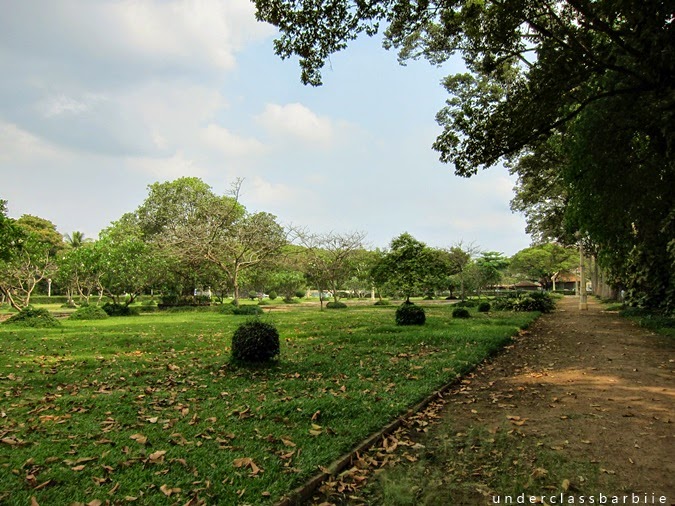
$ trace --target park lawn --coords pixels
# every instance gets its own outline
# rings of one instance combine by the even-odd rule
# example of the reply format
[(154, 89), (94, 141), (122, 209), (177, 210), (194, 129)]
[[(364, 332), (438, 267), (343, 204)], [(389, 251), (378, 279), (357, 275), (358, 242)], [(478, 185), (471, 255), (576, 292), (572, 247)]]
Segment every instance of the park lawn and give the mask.
[(231, 333), (247, 317), (206, 313), (163, 313), (95, 321), (65, 321), (57, 329), (28, 329), (0, 324), (0, 503), (29, 505), (33, 496), (39, 504), (62, 505), (95, 500), (134, 504), (183, 504), (196, 497), (208, 504), (271, 504), (445, 383), (462, 374), (509, 342), (510, 337), (538, 316), (534, 313), (474, 313), (469, 320), (452, 319), (450, 305), (427, 306), (427, 324), (423, 327), (401, 327), (394, 325), (394, 307), (358, 307), (329, 311), (301, 307), (267, 312), (262, 318), (277, 325), (282, 339), (280, 360), (272, 366), (245, 368), (229, 364)]

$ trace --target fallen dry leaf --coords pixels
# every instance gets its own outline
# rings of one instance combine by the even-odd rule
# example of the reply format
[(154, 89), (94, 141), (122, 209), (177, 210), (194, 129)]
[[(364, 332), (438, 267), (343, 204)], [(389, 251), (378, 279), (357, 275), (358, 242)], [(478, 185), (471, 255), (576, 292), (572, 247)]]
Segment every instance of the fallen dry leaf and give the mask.
[(139, 433), (130, 436), (130, 439), (134, 440), (138, 443), (144, 446), (147, 442), (147, 437)]
[(233, 466), (237, 468), (247, 468), (247, 467), (251, 469), (251, 474), (254, 476), (263, 471), (255, 464), (251, 458), (245, 457), (243, 458), (234, 459)]

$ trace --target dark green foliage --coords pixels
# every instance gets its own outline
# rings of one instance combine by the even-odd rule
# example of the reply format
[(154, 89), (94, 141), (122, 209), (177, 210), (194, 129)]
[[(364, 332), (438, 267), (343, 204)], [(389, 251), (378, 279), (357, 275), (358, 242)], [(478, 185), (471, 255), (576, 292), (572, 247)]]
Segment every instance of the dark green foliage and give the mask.
[(493, 301), (493, 308), (497, 310), (524, 311), (539, 311), (543, 313), (549, 313), (555, 309), (555, 302), (551, 296), (545, 292), (521, 292), (498, 298)]
[(269, 292), (269, 298), (271, 301), (275, 300), (278, 296), (277, 292), (272, 290), (272, 291)]
[(339, 301), (331, 301), (326, 304), (326, 308), (329, 309), (343, 309), (348, 307), (347, 305)]
[(29, 327), (41, 328), (56, 327), (61, 326), (60, 322), (53, 317), (46, 309), (36, 309), (30, 306), (23, 309), (18, 313), (14, 315), (4, 322), (4, 324), (11, 324)]
[(258, 302), (258, 306), (263, 306), (272, 304), (273, 303), (269, 300), (267, 299), (263, 299), (259, 301)]
[(379, 306), (388, 306), (392, 304), (387, 300), (382, 299), (375, 302), (374, 305)]
[(469, 300), (463, 300), (456, 304), (455, 303), (455, 307), (472, 308), (474, 308), (478, 306), (478, 302), (477, 301)]
[[(197, 296), (189, 295), (168, 294), (162, 296), (161, 303), (157, 305), (161, 309), (172, 307), (202, 306), (207, 306), (211, 304), (211, 297), (204, 295)], [(143, 304), (154, 304), (154, 301), (150, 300), (148, 301), (144, 301)]]
[(251, 300), (255, 300), (257, 297), (257, 292), (255, 291), (249, 291), (248, 294), (248, 298)]
[(113, 317), (122, 316), (135, 316), (139, 314), (138, 310), (122, 304), (107, 303), (102, 306), (103, 311), (104, 311), (110, 316), (115, 316)]
[(409, 303), (404, 303), (396, 309), (395, 319), (397, 325), (424, 325), (426, 321), (426, 315), (424, 310), (422, 307)]
[(233, 307), (232, 314), (237, 315), (259, 315), (263, 313), (263, 309), (256, 305), (243, 305), (241, 306)]
[(300, 299), (304, 298), (306, 296), (306, 292), (303, 290), (299, 290), (295, 291), (295, 296)]
[(222, 314), (227, 314), (231, 315), (234, 314), (234, 311), (237, 306), (227, 303), (229, 304), (223, 304), (219, 306), (218, 305), (217, 311)]
[(455, 309), (454, 307), (452, 314), (453, 318), (469, 318), (470, 316), (469, 310), (463, 307), (456, 307)]
[(491, 308), (491, 307), (490, 303), (486, 302), (481, 302), (478, 306), (478, 312), (489, 312)]
[(257, 320), (253, 320), (242, 324), (236, 329), (232, 338), (232, 357), (235, 361), (250, 362), (264, 362), (272, 359), (278, 355), (280, 351), (280, 345), (279, 334), (277, 330), (273, 325)]
[(108, 313), (105, 312), (101, 307), (95, 306), (88, 306), (80, 308), (72, 314), (70, 315), (69, 320), (92, 320), (105, 319), (109, 317)]

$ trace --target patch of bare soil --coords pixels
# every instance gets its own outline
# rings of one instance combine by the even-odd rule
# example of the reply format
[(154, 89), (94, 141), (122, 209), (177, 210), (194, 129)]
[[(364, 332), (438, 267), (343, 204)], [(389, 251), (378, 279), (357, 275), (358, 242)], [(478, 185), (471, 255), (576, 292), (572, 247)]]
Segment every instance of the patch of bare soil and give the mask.
[[(501, 354), (482, 366), (458, 387), (444, 396), (435, 413), (426, 413), (426, 418), (433, 423), (420, 438), (420, 423), (413, 418), (403, 433), (399, 430), (393, 438), (408, 461), (414, 446), (424, 447), (429, 438), (442, 438), (455, 433), (459, 427), (481, 427), (493, 433), (508, 422), (531, 441), (546, 441), (548, 446), (574, 462), (594, 462), (620, 486), (620, 490), (606, 490), (608, 494), (634, 493), (668, 497), (665, 504), (675, 504), (675, 347), (672, 340), (652, 333), (615, 314), (602, 311), (601, 305), (589, 298), (589, 311), (579, 311), (577, 299), (569, 297), (560, 302), (556, 311), (542, 317)], [(328, 493), (314, 503), (350, 502), (347, 495), (341, 494), (343, 501), (335, 501), (335, 487), (354, 493), (373, 475), (367, 468), (381, 467), (383, 460), (396, 461), (390, 457), (391, 437), (358, 461), (349, 473), (357, 477), (356, 483), (338, 480), (323, 490)]]

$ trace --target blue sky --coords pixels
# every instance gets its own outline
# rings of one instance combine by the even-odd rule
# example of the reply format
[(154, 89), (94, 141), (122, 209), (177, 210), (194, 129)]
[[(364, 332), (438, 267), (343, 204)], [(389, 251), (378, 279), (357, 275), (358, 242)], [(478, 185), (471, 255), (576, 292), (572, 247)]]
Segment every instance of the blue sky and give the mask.
[(6, 0), (0, 20), (0, 188), (0, 198), (8, 200), (10, 217), (32, 214), (52, 220), (62, 234), (80, 230), (90, 237), (144, 201), (148, 184), (188, 176), (198, 176), (222, 194), (236, 178), (244, 178), (241, 199), (249, 210), (273, 212), (281, 223), (302, 226), (316, 232), (363, 230), (371, 247), (385, 247), (393, 237), (405, 231), (433, 246), (444, 247), (461, 241), (510, 255), (529, 245), (523, 218), (508, 210), (515, 180), (502, 168), (489, 169), (468, 180), (454, 176), (452, 167), (441, 163), (431, 146), (439, 130), (434, 118), (447, 97), (439, 80), (462, 66), (450, 64), (439, 70), (422, 61), (399, 66), (395, 53), (383, 50), (378, 40), (363, 38), (332, 58), (324, 73), (324, 86), (316, 88), (301, 85), (297, 61), (281, 61), (273, 52), (274, 28), (257, 22), (250, 0), (149, 1)]

